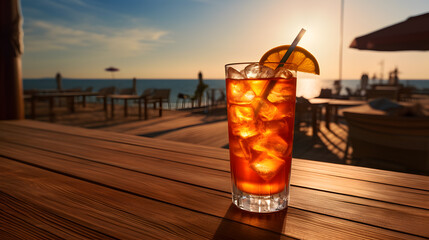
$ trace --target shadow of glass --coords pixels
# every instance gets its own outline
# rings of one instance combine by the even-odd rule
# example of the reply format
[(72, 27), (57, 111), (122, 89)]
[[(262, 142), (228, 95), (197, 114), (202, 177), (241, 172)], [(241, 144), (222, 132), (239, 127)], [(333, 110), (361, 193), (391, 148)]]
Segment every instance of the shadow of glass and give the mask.
[(227, 212), (223, 218), (212, 239), (244, 239), (249, 240), (256, 239), (273, 240), (287, 238), (282, 232), (286, 223), (287, 209), (274, 213), (252, 213), (241, 210), (231, 203), (231, 204)]

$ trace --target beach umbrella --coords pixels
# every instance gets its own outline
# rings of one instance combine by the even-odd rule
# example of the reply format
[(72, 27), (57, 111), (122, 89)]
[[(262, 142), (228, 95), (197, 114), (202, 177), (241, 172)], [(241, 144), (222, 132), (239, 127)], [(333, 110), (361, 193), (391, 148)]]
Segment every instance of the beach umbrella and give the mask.
[(421, 15), (410, 17), (406, 20), (359, 37), (355, 38), (350, 45), (350, 48), (354, 48), (362, 50), (387, 51), (394, 51), (417, 50), (424, 51), (429, 50), (429, 12)]
[(112, 73), (112, 78), (114, 78), (114, 72), (120, 71), (118, 70), (120, 69), (113, 67), (109, 67), (104, 70)]

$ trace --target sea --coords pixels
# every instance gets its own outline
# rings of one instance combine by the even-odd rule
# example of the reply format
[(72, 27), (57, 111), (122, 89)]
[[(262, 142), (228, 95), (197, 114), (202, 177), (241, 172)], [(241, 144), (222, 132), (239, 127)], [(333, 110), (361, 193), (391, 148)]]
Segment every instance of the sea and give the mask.
[[(147, 88), (167, 88), (171, 89), (170, 101), (174, 107), (179, 93), (193, 95), (193, 94), (198, 84), (198, 79), (137, 79), (137, 93), (140, 94)], [(119, 89), (132, 88), (132, 79), (78, 79), (64, 78), (62, 81), (62, 88), (65, 89), (80, 88), (83, 90), (92, 86), (94, 93), (104, 87), (115, 86), (117, 90)], [(318, 96), (322, 88), (332, 88), (334, 80), (325, 80), (306, 78), (302, 79), (298, 78), (297, 85), (297, 96), (302, 96), (308, 98), (312, 98)], [(40, 90), (55, 89), (57, 88), (55, 78), (41, 78), (39, 79), (24, 79), (23, 84), (24, 90), (36, 89)], [(399, 83), (405, 86), (413, 86), (420, 90), (429, 89), (429, 80), (400, 80)], [(360, 81), (356, 79), (341, 80), (342, 90), (341, 94), (346, 94), (345, 88), (356, 89), (359, 87)], [(225, 79), (208, 79), (203, 81), (211, 88), (225, 89)], [(216, 98), (220, 97), (220, 93), (216, 91)], [(375, 83), (370, 80), (370, 84)], [(376, 83), (380, 83), (378, 79)]]

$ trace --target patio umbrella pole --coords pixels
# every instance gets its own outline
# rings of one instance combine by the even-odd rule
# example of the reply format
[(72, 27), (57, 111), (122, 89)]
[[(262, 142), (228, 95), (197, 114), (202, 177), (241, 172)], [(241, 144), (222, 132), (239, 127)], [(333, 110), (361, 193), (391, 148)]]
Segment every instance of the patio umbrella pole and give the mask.
[(343, 80), (342, 79), (342, 66), (343, 48), (343, 32), (344, 14), (344, 0), (341, 0), (341, 4), (340, 29), (340, 41), (339, 58), (339, 81)]
[(19, 0), (2, 0), (0, 3), (0, 120), (19, 119), (24, 119), (23, 88), (21, 70), (21, 64), (22, 44), (21, 13), (19, 5)]

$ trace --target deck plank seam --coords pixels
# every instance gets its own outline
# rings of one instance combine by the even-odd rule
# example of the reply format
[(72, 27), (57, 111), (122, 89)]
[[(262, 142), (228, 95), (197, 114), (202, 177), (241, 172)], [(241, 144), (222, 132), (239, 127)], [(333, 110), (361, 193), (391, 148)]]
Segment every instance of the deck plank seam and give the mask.
[(396, 205), (400, 206), (413, 208), (426, 211), (429, 211), (429, 209), (427, 208), (420, 207), (404, 204), (399, 203), (395, 203), (383, 200), (369, 198), (367, 197), (357, 196), (349, 194), (343, 193), (339, 193), (332, 191), (321, 189), (317, 189), (315, 188), (302, 186), (291, 184), (291, 186), (302, 188), (319, 191), (329, 193), (338, 195), (342, 195), (350, 197), (354, 197), (362, 199), (375, 201), (389, 204)]
[(340, 176), (332, 174), (325, 173), (321, 173), (316, 171), (300, 169), (295, 169), (295, 170), (308, 172), (321, 174), (329, 176), (343, 178), (353, 180), (357, 180), (359, 181), (372, 183), (384, 185), (403, 188), (414, 190), (429, 192), (429, 190), (425, 189), (410, 187), (393, 184), (377, 182), (376, 181), (366, 180), (355, 178), (344, 176)]

